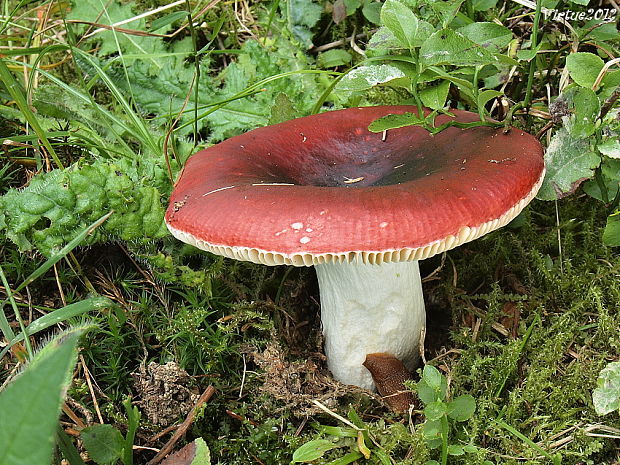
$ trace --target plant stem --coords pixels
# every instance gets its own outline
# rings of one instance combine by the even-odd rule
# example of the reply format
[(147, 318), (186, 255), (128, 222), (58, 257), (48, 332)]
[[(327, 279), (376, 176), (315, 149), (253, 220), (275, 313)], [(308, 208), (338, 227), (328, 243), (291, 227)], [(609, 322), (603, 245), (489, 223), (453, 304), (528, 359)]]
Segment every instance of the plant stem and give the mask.
[(193, 55), (195, 68), (194, 93), (194, 120), (193, 124), (194, 148), (198, 139), (198, 112), (199, 92), (200, 66), (198, 52), (197, 36), (193, 26), (193, 20), (191, 12), (191, 6), (188, 0), (186, 0), (186, 5), (188, 12), (188, 24), (192, 40), (193, 50)]
[(442, 465), (447, 465), (448, 451), (448, 437), (449, 425), (447, 416), (444, 414), (440, 421), (441, 421), (441, 437), (442, 441), (441, 462)]
[[(532, 97), (532, 90), (534, 74), (536, 66), (536, 56), (535, 54), (530, 63), (529, 72), (525, 99), (523, 105), (528, 110), (531, 103)], [(531, 46), (532, 50), (535, 50), (538, 43), (538, 30), (540, 21), (541, 11), (541, 0), (536, 0), (536, 9), (531, 37)]]
[(478, 112), (481, 121), (485, 121), (484, 111), (484, 107), (479, 105), (478, 100), (480, 90), (478, 87), (478, 79), (479, 73), (481, 69), (481, 65), (477, 65), (474, 70), (473, 81), (473, 90), (472, 88), (474, 98)]

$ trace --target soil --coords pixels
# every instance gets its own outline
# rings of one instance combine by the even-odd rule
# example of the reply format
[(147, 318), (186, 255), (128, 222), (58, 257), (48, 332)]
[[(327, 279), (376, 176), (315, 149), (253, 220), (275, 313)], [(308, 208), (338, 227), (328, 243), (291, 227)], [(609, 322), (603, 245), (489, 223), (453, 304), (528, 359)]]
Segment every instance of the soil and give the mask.
[(163, 365), (152, 362), (146, 367), (142, 366), (138, 373), (133, 373), (134, 385), (140, 399), (138, 404), (148, 419), (153, 425), (168, 426), (176, 422), (187, 415), (194, 405), (199, 396), (198, 390), (193, 387), (193, 381), (189, 374), (174, 362), (169, 362)]

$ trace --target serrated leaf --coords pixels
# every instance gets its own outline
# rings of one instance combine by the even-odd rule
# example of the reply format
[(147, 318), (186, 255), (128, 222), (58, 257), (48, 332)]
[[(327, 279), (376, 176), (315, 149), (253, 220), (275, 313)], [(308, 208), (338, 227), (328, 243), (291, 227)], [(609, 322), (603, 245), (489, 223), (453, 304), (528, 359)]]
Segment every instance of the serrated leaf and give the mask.
[[(99, 46), (98, 52), (99, 56), (115, 55), (120, 52), (124, 54), (143, 54), (145, 50), (152, 50), (157, 47), (164, 51), (163, 41), (157, 37), (125, 34), (114, 30), (106, 29), (90, 37), (86, 42), (90, 43), (97, 42)], [(75, 4), (67, 18), (73, 20), (87, 21), (109, 26), (136, 16), (133, 11), (131, 3), (121, 3), (116, 0), (107, 1), (97, 0), (80, 0), (74, 2)], [(140, 18), (126, 23), (119, 27), (134, 30), (145, 31), (146, 23), (144, 18)], [(86, 26), (80, 26), (82, 30)]]
[(51, 461), (58, 418), (63, 397), (70, 381), (72, 371), (77, 355), (76, 346), (83, 329), (76, 329), (57, 336), (41, 350), (23, 372), (19, 375), (0, 392), (0, 410), (3, 419), (10, 419), (10, 428), (8, 422), (0, 430), (0, 463), (14, 465), (49, 465)]
[(321, 458), (324, 454), (326, 452), (337, 447), (334, 443), (328, 440), (321, 439), (318, 439), (307, 442), (293, 452), (292, 463), (306, 462), (310, 462)]
[(312, 0), (287, 0), (289, 1), (279, 3), (287, 22), (288, 29), (292, 34), (304, 47), (308, 48), (312, 47), (312, 29), (320, 19), (324, 7)]
[(600, 157), (589, 149), (589, 140), (573, 138), (566, 129), (562, 128), (554, 134), (545, 154), (545, 162), (547, 169), (543, 184), (536, 198), (543, 200), (555, 200), (566, 196), (574, 192), (582, 182), (592, 177), (596, 168), (600, 163)]
[(616, 410), (620, 411), (620, 362), (611, 362), (600, 372), (597, 381), (597, 387), (593, 392), (593, 401), (596, 412), (600, 415), (605, 415)]
[(390, 65), (380, 64), (382, 65), (371, 65), (361, 66), (352, 70), (344, 78), (340, 80), (336, 87), (337, 89), (347, 91), (361, 91), (369, 89), (376, 85), (386, 83), (399, 78), (405, 77), (405, 74), (399, 69)]
[(91, 458), (99, 465), (110, 465), (116, 463), (122, 456), (124, 441), (122, 436), (119, 430), (108, 424), (98, 424), (83, 429), (80, 434), (83, 443)]
[[(604, 243), (609, 246), (617, 247), (620, 246), (620, 209), (607, 218), (606, 226), (604, 230), (602, 238)], [(600, 400), (604, 401), (605, 397)]]
[(441, 82), (437, 85), (432, 85), (421, 90), (419, 93), (420, 98), (425, 106), (429, 108), (438, 110), (443, 108), (445, 106), (450, 86), (450, 82), (446, 80)]
[(511, 30), (498, 24), (491, 22), (475, 22), (458, 29), (459, 32), (469, 39), (485, 48), (490, 48), (498, 50), (506, 47), (511, 42), (513, 35)]
[(285, 94), (281, 93), (276, 96), (275, 101), (271, 109), (271, 115), (269, 119), (269, 124), (271, 125), (280, 123), (294, 118), (298, 116), (297, 112), (289, 98)]
[(381, 9), (380, 15), (381, 23), (391, 31), (393, 35), (397, 38), (404, 47), (413, 50), (418, 30), (418, 19), (412, 10), (397, 0), (386, 0)]
[(422, 64), (426, 67), (434, 65), (475, 65), (496, 64), (500, 62), (495, 55), (458, 32), (451, 29), (444, 29), (434, 33), (421, 45), (420, 52), (420, 59)]
[(604, 65), (604, 61), (595, 54), (587, 52), (575, 52), (567, 56), (566, 61), (566, 67), (568, 70), (570, 76), (574, 82), (583, 87), (591, 88)]
[(476, 403), (474, 398), (470, 395), (463, 395), (454, 399), (448, 403), (447, 411), (449, 417), (457, 421), (465, 421), (472, 417), (475, 411), (476, 407)]
[[(114, 214), (84, 242), (90, 244), (112, 237), (142, 242), (166, 236), (168, 232), (163, 221), (164, 209), (162, 193), (167, 193), (171, 187), (161, 160), (156, 162), (145, 157), (139, 162), (127, 159), (115, 161), (99, 160), (90, 164), (74, 165), (64, 170), (56, 170), (34, 177), (26, 188), (19, 190), (10, 190), (0, 198), (0, 209), (5, 211), (6, 235), (19, 245), (34, 246), (47, 257), (51, 255), (64, 244), (70, 241), (87, 226), (108, 212), (114, 209)], [(13, 208), (7, 209), (8, 204)]]

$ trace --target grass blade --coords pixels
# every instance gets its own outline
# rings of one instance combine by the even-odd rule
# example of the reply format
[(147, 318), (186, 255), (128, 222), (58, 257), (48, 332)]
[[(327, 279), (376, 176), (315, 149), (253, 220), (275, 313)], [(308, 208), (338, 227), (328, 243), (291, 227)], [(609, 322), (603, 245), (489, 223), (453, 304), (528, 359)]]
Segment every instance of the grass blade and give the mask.
[(56, 164), (60, 168), (64, 167), (46, 135), (45, 131), (42, 128), (27, 102), (25, 97), (22, 92), (19, 85), (6, 65), (3, 59), (0, 59), (0, 80), (2, 80), (11, 96), (14, 100), (28, 122), (32, 127)]
[[(66, 321), (70, 318), (84, 314), (94, 309), (106, 308), (112, 306), (113, 302), (107, 298), (103, 297), (93, 297), (63, 307), (45, 315), (32, 322), (26, 329), (27, 334), (31, 336), (56, 324)], [(9, 339), (9, 343), (0, 353), (0, 359), (2, 359), (9, 349), (15, 344), (23, 340), (25, 336), (23, 331), (22, 333)]]
[(76, 247), (90, 234), (98, 227), (106, 221), (114, 212), (111, 211), (94, 222), (83, 230), (71, 241), (39, 267), (20, 284), (15, 290), (16, 293), (47, 272), (51, 267), (63, 258)]

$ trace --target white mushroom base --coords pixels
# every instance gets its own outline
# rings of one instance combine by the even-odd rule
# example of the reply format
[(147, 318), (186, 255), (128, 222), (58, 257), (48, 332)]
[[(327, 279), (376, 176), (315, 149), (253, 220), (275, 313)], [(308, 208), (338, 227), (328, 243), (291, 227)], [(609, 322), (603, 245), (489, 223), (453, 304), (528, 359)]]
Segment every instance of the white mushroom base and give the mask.
[(418, 261), (379, 264), (340, 264), (334, 263), (315, 265), (320, 289), (321, 316), (328, 366), (335, 378), (341, 382), (373, 390), (374, 383), (368, 370), (362, 365), (367, 354), (380, 352), (389, 353), (401, 360), (409, 370), (413, 370), (418, 360), (420, 340), (426, 319)]

